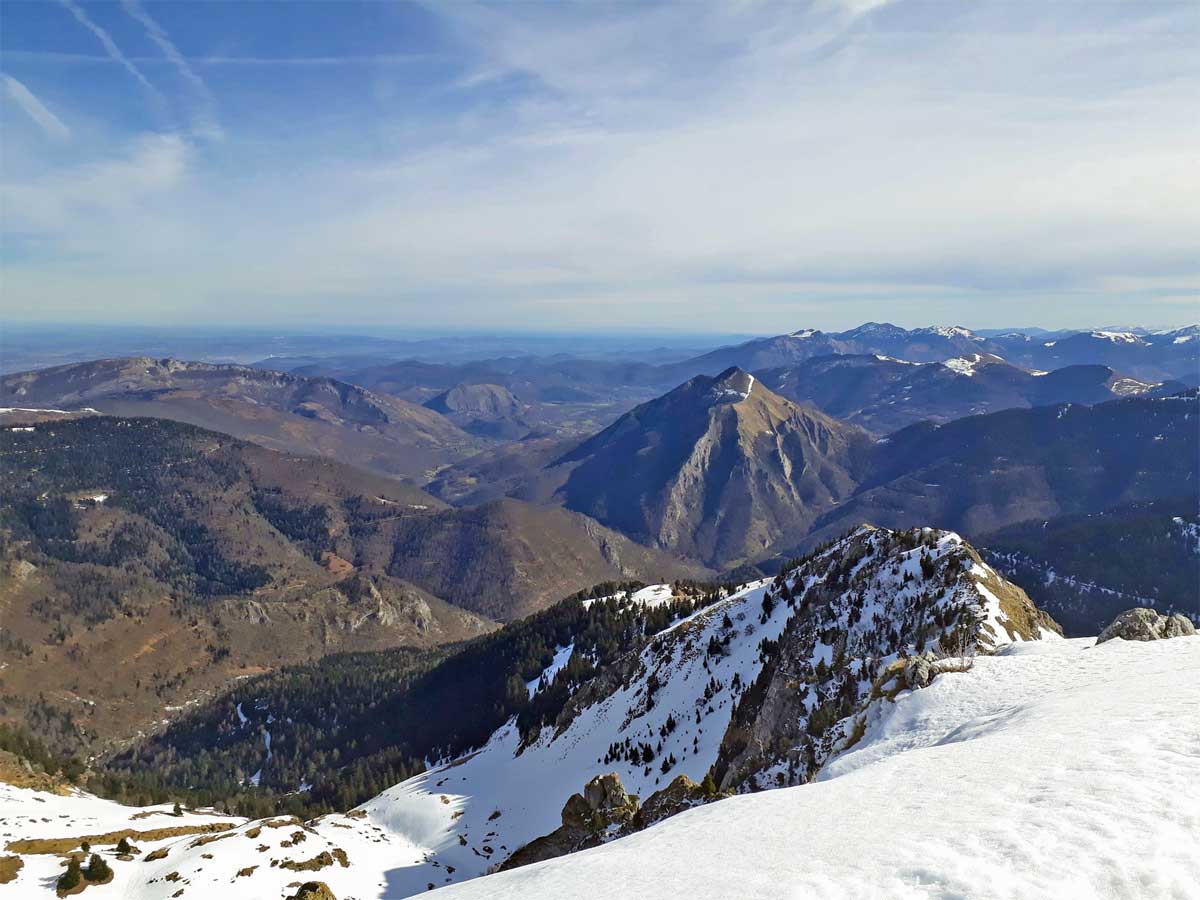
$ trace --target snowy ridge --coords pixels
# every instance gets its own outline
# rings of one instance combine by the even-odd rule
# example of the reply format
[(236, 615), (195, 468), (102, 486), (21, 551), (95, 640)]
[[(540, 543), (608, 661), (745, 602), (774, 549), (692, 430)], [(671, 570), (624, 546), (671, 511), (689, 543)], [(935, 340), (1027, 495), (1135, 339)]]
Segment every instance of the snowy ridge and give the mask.
[(1134, 333), (1126, 331), (1110, 331), (1101, 330), (1091, 332), (1090, 336), (1098, 339), (1105, 340), (1115, 343), (1130, 344), (1143, 344), (1147, 343), (1145, 339)]
[(927, 653), (932, 659), (954, 657), (962, 661), (1016, 642), (1059, 638), (1054, 623), (1036, 609), (1022, 591), (1000, 578), (957, 534), (924, 528), (902, 533), (865, 526), (801, 564), (790, 588), (780, 592), (798, 611), (774, 658), (769, 681), (761, 687), (761, 704), (745, 715), (752, 723), (726, 740), (718, 780), (721, 787), (743, 790), (799, 784), (810, 780), (837, 749), (852, 741), (861, 724), (857, 716), (882, 687), (900, 675), (895, 666), (907, 658)]
[[(990, 651), (1013, 643), (1051, 635), (1023, 595), (1001, 579), (955, 534), (927, 529), (897, 533), (864, 525), (775, 578), (743, 585), (646, 638), (645, 644), (579, 685), (554, 723), (523, 737), (514, 718), (497, 730), (483, 747), (394, 786), (350, 813), (301, 822), (285, 818), (243, 822), (212, 843), (170, 842), (164, 859), (113, 866), (122, 879), (119, 892), (93, 885), (89, 896), (168, 900), (183, 885), (189, 894), (249, 900), (287, 896), (294, 881), (319, 878), (340, 898), (407, 897), (486, 874), (525, 845), (558, 829), (565, 801), (596, 775), (612, 772), (642, 803), (683, 774), (698, 783), (711, 773), (723, 789), (738, 792), (807, 781), (846, 745), (875, 696), (875, 687), (901, 659), (929, 650), (940, 656)], [(525, 686), (533, 695), (568, 669), (576, 645), (559, 644), (550, 666)], [(652, 606), (671, 602), (667, 586), (655, 585), (635, 592), (625, 601)]]
[(956, 897), (1173, 898), (1196, 897), (1194, 857), (1200, 815), (1200, 636), (1143, 643), (1114, 641), (1094, 648), (1090, 639), (1016, 645), (978, 661), (970, 671), (941, 674), (929, 687), (877, 703), (860, 743), (831, 762), (816, 783), (737, 797), (683, 813), (646, 831), (586, 852), (494, 876), (444, 891), (447, 900), (532, 900), (687, 897), (691, 900), (776, 900), (781, 897), (881, 900)]

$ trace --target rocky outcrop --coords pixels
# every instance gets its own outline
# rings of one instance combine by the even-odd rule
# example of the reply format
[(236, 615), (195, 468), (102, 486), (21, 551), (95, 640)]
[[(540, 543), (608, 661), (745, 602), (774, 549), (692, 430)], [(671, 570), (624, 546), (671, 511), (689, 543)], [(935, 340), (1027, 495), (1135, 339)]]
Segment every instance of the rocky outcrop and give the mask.
[(317, 881), (312, 881), (300, 885), (295, 894), (289, 896), (286, 900), (338, 900), (326, 883)]
[(739, 698), (712, 772), (720, 788), (739, 792), (804, 783), (812, 778), (832, 755), (852, 745), (861, 735), (860, 713), (872, 700), (927, 686), (940, 673), (968, 668), (974, 655), (990, 653), (1009, 643), (1058, 636), (1060, 629), (1021, 589), (1003, 580), (957, 534), (929, 529), (891, 531), (864, 525), (775, 580), (771, 588), (772, 604), (786, 603), (796, 611), (755, 683)]
[(700, 785), (685, 775), (678, 776), (664, 789), (653, 794), (639, 807), (638, 796), (626, 793), (617, 774), (610, 773), (593, 778), (586, 786), (582, 794), (573, 794), (562, 810), (562, 826), (549, 834), (535, 840), (516, 851), (498, 869), (505, 870), (539, 862), (598, 845), (608, 840), (634, 833), (688, 809), (731, 796), (732, 792), (720, 792), (710, 776)]
[(594, 777), (588, 782), (582, 794), (576, 793), (569, 798), (562, 811), (562, 826), (551, 833), (535, 840), (516, 851), (500, 867), (501, 871), (550, 859), (593, 846), (602, 842), (606, 836), (619, 832), (630, 826), (639, 809), (638, 797), (625, 791), (618, 776), (614, 772)]
[(1098, 637), (1096, 643), (1100, 644), (1115, 638), (1132, 641), (1146, 641), (1164, 639), (1195, 634), (1196, 630), (1191, 621), (1182, 614), (1165, 615), (1149, 608), (1134, 608), (1121, 613)]
[(629, 831), (641, 830), (688, 809), (731, 796), (731, 792), (719, 792), (710, 777), (702, 784), (698, 784), (686, 775), (679, 775), (666, 788), (651, 795), (641, 807), (630, 824)]
[(903, 669), (903, 682), (910, 689), (918, 689), (928, 686), (936, 673), (934, 665), (935, 661), (931, 653), (927, 652), (907, 659)]

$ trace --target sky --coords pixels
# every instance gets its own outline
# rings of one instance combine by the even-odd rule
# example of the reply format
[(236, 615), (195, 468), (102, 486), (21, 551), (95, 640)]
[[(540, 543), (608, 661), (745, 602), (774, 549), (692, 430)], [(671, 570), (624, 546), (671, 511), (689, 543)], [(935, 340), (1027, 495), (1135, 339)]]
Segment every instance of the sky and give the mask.
[(0, 321), (538, 330), (617, 328), (761, 333), (849, 327), (868, 320), (977, 327), (1133, 325), (1168, 328), (1200, 319), (1200, 3), (1133, 2), (824, 0), (775, 4), (741, 0), (669, 4), (252, 2), (2, 0), (0, 21)]

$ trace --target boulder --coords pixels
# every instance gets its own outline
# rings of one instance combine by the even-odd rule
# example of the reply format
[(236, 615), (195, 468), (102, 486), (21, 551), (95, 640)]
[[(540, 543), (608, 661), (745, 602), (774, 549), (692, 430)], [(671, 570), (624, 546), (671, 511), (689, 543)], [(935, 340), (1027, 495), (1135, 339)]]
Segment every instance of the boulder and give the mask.
[(558, 829), (531, 842), (520, 848), (501, 864), (500, 870), (506, 870), (557, 857), (600, 844), (606, 836), (629, 826), (639, 809), (638, 797), (627, 793), (615, 772), (593, 777), (586, 785), (582, 793), (573, 794), (564, 805), (561, 816), (562, 825)]
[(1134, 608), (1121, 613), (1109, 626), (1105, 628), (1097, 639), (1097, 645), (1116, 638), (1133, 641), (1149, 641), (1196, 634), (1195, 627), (1189, 619), (1181, 614), (1165, 615), (1149, 608)]
[(935, 659), (931, 653), (927, 652), (907, 659), (903, 668), (903, 676), (904, 684), (909, 688), (915, 690), (928, 686), (936, 673), (935, 664)]
[(300, 885), (295, 894), (291, 895), (287, 900), (338, 900), (326, 883), (317, 881), (312, 881)]

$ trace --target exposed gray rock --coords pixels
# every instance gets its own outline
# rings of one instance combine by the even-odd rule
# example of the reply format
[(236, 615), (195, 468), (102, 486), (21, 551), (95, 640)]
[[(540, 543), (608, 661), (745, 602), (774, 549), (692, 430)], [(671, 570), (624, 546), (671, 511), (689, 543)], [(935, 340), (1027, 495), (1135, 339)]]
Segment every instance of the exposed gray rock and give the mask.
[(606, 835), (624, 829), (630, 825), (639, 809), (639, 797), (627, 793), (615, 772), (595, 777), (588, 782), (583, 792), (572, 795), (563, 807), (560, 828), (521, 847), (502, 863), (499, 870), (506, 870), (557, 857), (600, 844)]
[(1100, 644), (1115, 638), (1134, 641), (1149, 641), (1196, 634), (1195, 627), (1189, 619), (1181, 614), (1165, 615), (1149, 608), (1134, 608), (1121, 613), (1099, 636), (1096, 643)]
[(582, 795), (576, 794), (569, 798), (562, 812), (563, 827), (599, 832), (613, 825), (623, 826), (629, 822), (638, 809), (638, 797), (627, 793), (615, 772), (593, 777), (587, 784)]
[(905, 685), (911, 689), (918, 689), (928, 686), (936, 673), (934, 656), (927, 652), (907, 659), (903, 669), (903, 677)]
[(732, 792), (718, 792), (714, 781), (709, 780), (707, 785), (697, 783), (685, 775), (679, 775), (665, 788), (651, 795), (641, 807), (631, 824), (623, 833), (630, 833), (644, 828), (691, 808), (728, 797), (733, 796)]

